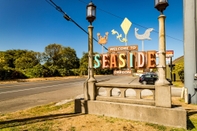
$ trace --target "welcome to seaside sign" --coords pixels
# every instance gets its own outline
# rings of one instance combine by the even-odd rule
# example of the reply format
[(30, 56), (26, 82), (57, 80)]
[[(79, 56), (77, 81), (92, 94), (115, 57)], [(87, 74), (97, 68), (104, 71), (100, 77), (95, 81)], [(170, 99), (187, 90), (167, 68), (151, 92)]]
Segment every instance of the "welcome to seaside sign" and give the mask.
[(155, 68), (156, 66), (156, 51), (150, 50), (152, 51), (138, 51), (138, 46), (136, 45), (132, 45), (128, 46), (119, 46), (109, 47), (108, 49), (108, 53), (101, 54), (97, 54), (94, 56), (95, 62), (94, 68), (96, 69), (99, 68), (104, 68), (117, 69), (121, 69), (125, 68), (130, 69), (134, 69)]
[[(155, 68), (156, 66), (156, 51), (150, 50), (152, 51), (143, 51), (138, 51), (138, 45), (131, 45), (127, 46), (127, 34), (132, 24), (126, 17), (122, 22), (121, 27), (125, 35), (125, 38), (121, 39), (121, 37), (123, 36), (113, 29), (111, 32), (112, 32), (112, 35), (117, 35), (117, 37), (116, 37), (120, 42), (124, 42), (125, 44), (125, 46), (119, 46), (109, 47), (108, 49), (108, 53), (98, 54), (97, 53), (94, 57), (95, 63), (94, 67), (95, 69), (100, 68), (105, 68), (116, 69), (115, 72), (115, 74), (131, 74), (131, 69), (148, 69)], [(135, 33), (136, 38), (140, 40), (150, 40), (150, 32), (154, 29), (152, 28), (146, 30), (145, 33), (140, 35)], [(100, 39), (102, 38), (102, 41), (106, 38), (106, 42), (107, 41), (107, 37), (103, 37), (99, 37), (98, 43), (101, 44)], [(105, 35), (107, 36), (109, 34)], [(100, 32), (99, 35), (100, 36)]]

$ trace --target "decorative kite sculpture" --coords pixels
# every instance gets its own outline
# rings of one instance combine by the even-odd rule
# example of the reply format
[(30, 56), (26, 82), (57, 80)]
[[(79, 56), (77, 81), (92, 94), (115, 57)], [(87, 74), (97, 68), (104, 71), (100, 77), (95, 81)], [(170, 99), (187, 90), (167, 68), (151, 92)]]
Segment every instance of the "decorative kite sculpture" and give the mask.
[(128, 43), (127, 36), (127, 35), (129, 31), (132, 24), (132, 22), (130, 22), (128, 18), (125, 18), (121, 24), (122, 25), (120, 25), (125, 35), (124, 39), (123, 37), (122, 39), (122, 34), (120, 34), (115, 30), (114, 29), (111, 31), (113, 36), (114, 35), (116, 34), (117, 35), (116, 38), (119, 39), (120, 42), (124, 42), (126, 47), (127, 45), (127, 41)]

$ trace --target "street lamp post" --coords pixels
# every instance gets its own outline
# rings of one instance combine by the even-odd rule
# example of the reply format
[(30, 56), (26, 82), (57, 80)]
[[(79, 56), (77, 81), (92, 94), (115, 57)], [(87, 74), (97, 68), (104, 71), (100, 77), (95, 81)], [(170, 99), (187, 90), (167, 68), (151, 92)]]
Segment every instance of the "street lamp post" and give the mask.
[(86, 18), (90, 23), (90, 25), (88, 27), (88, 81), (87, 79), (88, 85), (87, 89), (88, 93), (87, 91), (88, 96), (88, 99), (93, 100), (95, 100), (95, 87), (96, 79), (94, 77), (93, 59), (93, 28), (92, 23), (96, 18), (96, 6), (91, 2), (87, 5), (86, 10), (87, 8), (86, 16), (87, 14)]
[(155, 98), (156, 100), (155, 105), (159, 107), (162, 107), (171, 108), (171, 86), (169, 86), (169, 82), (166, 79), (166, 48), (165, 31), (165, 18), (166, 18), (163, 12), (166, 8), (168, 5), (168, 1), (166, 0), (154, 0), (155, 2), (155, 8), (160, 11), (161, 14), (160, 15), (158, 18), (159, 22), (159, 63), (157, 67), (158, 71), (158, 75), (159, 77), (155, 84)]
[(165, 85), (170, 83), (166, 80), (166, 47), (165, 30), (165, 20), (166, 16), (163, 13), (163, 12), (169, 4), (168, 5), (168, 0), (155, 0), (155, 8), (161, 13), (159, 17), (158, 16), (159, 24), (159, 53), (158, 51), (159, 55), (159, 63), (157, 67), (158, 69), (158, 74), (159, 78), (157, 82), (154, 84), (159, 85)]

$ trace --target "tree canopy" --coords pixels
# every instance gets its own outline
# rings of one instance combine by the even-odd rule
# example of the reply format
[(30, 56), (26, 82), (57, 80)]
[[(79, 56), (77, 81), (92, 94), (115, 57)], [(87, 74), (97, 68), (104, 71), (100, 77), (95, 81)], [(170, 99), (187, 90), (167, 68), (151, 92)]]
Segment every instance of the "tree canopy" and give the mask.
[(79, 68), (79, 59), (76, 54), (76, 51), (73, 49), (69, 47), (64, 47), (58, 44), (51, 44), (45, 47), (44, 58), (46, 62), (45, 64), (48, 66), (56, 66), (58, 68), (63, 69), (63, 68), (68, 70), (70, 69)]
[[(83, 52), (83, 55), (81, 59), (78, 58), (75, 50), (70, 47), (65, 47), (59, 44), (53, 43), (55, 44), (50, 44), (45, 47), (44, 52), (37, 52), (29, 50), (13, 50), (1, 51), (0, 54), (0, 80), (11, 79), (25, 78), (40, 77), (61, 76), (78, 75), (87, 75), (88, 73), (88, 53)], [(97, 69), (96, 71), (95, 69), (95, 74), (108, 74), (112, 73), (112, 71), (108, 69)]]
[(182, 82), (184, 82), (184, 63), (182, 62), (178, 63), (177, 63), (174, 68), (173, 70), (173, 74), (174, 73), (178, 74)]

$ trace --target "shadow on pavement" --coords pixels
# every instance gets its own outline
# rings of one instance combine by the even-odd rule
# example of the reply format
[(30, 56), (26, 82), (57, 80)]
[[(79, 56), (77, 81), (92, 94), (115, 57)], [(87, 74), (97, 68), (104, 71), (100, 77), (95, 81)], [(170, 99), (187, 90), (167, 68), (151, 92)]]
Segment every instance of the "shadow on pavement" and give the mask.
[(0, 129), (11, 127), (19, 126), (27, 124), (31, 124), (33, 123), (40, 122), (48, 120), (61, 119), (63, 118), (74, 117), (82, 115), (86, 115), (85, 114), (79, 113), (61, 113), (59, 114), (55, 114), (47, 115), (32, 117), (26, 118), (14, 119), (10, 120), (0, 121)]

